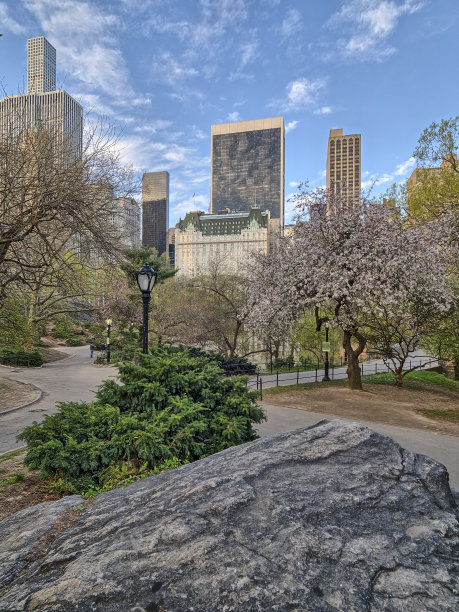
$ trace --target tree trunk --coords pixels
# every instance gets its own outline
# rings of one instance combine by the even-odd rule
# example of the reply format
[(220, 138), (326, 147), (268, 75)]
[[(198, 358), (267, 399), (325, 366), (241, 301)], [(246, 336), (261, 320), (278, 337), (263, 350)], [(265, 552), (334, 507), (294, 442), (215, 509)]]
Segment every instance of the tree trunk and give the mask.
[[(347, 371), (349, 388), (352, 390), (363, 390), (361, 379), (360, 365), (358, 359), (365, 347), (366, 342), (364, 337), (359, 332), (344, 330), (343, 339), (343, 346), (348, 356), (348, 366)], [(354, 350), (351, 341), (353, 335), (358, 341), (358, 347)]]
[(401, 388), (403, 385), (403, 377), (401, 368), (395, 370), (395, 382), (396, 386)]

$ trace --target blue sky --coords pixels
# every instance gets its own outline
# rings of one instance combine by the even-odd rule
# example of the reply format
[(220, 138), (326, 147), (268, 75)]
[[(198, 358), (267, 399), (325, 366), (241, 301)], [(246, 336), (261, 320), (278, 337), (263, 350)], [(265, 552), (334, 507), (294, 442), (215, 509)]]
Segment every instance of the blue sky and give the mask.
[(27, 38), (43, 35), (57, 48), (57, 83), (93, 112), (101, 113), (121, 130), (120, 143), (122, 159), (140, 171), (170, 171), (170, 226), (193, 207), (193, 192), (195, 208), (207, 210), (210, 191), (210, 124), (283, 115), (286, 128), (286, 199), (305, 178), (314, 186), (324, 185), (328, 129), (342, 127), (345, 133), (362, 133), (362, 173), (365, 187), (376, 180), (374, 194), (385, 190), (391, 183), (403, 181), (411, 173), (414, 163), (411, 155), (421, 132), (433, 121), (458, 115), (459, 96), (459, 0), (7, 0), (0, 3), (0, 80), (7, 95), (25, 91)]

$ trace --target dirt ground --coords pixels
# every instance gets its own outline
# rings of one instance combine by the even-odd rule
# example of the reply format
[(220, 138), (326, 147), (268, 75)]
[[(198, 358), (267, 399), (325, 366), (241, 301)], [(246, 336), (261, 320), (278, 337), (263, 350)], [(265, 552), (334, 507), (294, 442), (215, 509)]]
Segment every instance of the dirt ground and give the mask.
[[(427, 388), (425, 384), (423, 389), (399, 388), (390, 385), (374, 384), (364, 384), (364, 391), (352, 391), (344, 387), (327, 387), (307, 389), (300, 389), (272, 395), (264, 395), (262, 404), (280, 406), (313, 412), (329, 414), (352, 420), (360, 420), (428, 431), (455, 436), (459, 436), (459, 396), (456, 392), (438, 387)], [(450, 414), (451, 421), (429, 418), (416, 411), (423, 409), (434, 410)]]
[[(46, 501), (51, 501), (59, 498), (59, 496), (46, 491), (46, 483), (39, 476), (37, 471), (29, 471), (23, 462), (26, 454), (25, 451), (20, 454), (0, 462), (0, 520), (24, 508)], [(24, 479), (13, 483), (13, 480), (18, 478), (18, 475), (22, 475)]]
[(40, 391), (30, 384), (26, 384), (4, 377), (0, 377), (0, 412), (4, 410), (8, 410), (36, 400), (40, 396)]

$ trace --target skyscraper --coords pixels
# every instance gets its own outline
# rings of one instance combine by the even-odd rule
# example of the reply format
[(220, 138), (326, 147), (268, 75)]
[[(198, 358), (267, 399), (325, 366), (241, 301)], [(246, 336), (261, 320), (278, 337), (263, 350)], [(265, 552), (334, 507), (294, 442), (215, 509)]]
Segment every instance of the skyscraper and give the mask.
[(220, 210), (228, 209), (236, 211), (249, 212), (252, 207), (257, 207), (264, 211), (269, 209), (272, 221), (276, 219), (280, 225), (284, 225), (284, 126), (283, 117), (211, 125), (211, 192), (210, 213), (216, 213)]
[(43, 37), (35, 37), (37, 38), (28, 39), (27, 44), (28, 51), (27, 72), (27, 93), (42, 93), (56, 90), (56, 49)]
[(142, 179), (142, 243), (144, 246), (153, 247), (157, 249), (159, 255), (166, 251), (166, 238), (169, 225), (169, 173), (166, 171), (159, 172), (154, 172), (144, 173)]
[(55, 90), (56, 84), (56, 52), (53, 46), (43, 37), (28, 39), (28, 86), (27, 93), (3, 98), (0, 102), (0, 134), (7, 134), (19, 136), (25, 135), (31, 130), (45, 130), (53, 139), (57, 146), (70, 147), (77, 155), (81, 155), (82, 148), (83, 112), (82, 106), (63, 90)]
[(361, 183), (361, 134), (343, 135), (343, 129), (331, 129), (328, 142), (326, 181), (327, 190), (330, 195), (344, 198), (349, 206), (353, 206), (358, 205), (360, 201)]

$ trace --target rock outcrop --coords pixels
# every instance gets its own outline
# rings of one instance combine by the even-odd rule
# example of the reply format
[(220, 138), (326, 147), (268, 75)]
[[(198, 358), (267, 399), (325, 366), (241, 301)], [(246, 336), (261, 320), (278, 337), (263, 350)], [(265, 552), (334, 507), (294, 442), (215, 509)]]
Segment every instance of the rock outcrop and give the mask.
[(450, 493), (446, 468), (429, 458), (403, 449), (396, 443), (359, 424), (335, 420), (235, 447), (195, 463), (98, 496), (92, 506), (82, 509), (80, 497), (68, 498), (24, 510), (0, 523), (1, 575), (5, 584), (0, 601), (1, 611), (178, 611), (239, 611), (424, 610), (457, 610), (458, 593), (454, 578), (459, 570), (457, 509)]

